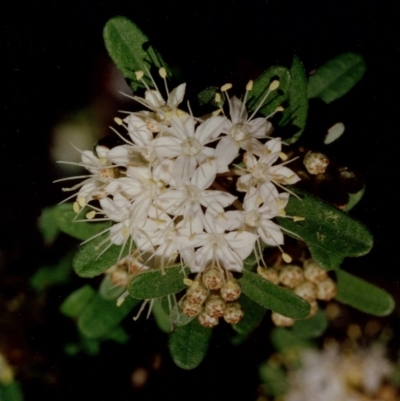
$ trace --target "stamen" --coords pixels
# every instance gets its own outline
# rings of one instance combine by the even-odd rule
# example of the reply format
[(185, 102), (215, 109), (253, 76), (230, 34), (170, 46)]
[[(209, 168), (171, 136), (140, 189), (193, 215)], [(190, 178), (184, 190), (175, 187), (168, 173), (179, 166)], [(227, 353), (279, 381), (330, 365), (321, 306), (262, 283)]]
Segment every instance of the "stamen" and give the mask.
[(117, 117), (115, 117), (114, 120), (114, 122), (121, 126), (123, 125), (123, 120), (121, 118)]
[(297, 216), (293, 216), (293, 220), (294, 222), (303, 221), (305, 220), (305, 217)]
[(81, 196), (79, 197), (78, 197), (77, 201), (80, 207), (84, 207), (86, 205), (86, 201), (85, 197)]
[(143, 78), (144, 74), (144, 72), (142, 71), (135, 71), (136, 78), (137, 80), (141, 80)]
[(92, 211), (91, 211), (86, 214), (86, 218), (89, 220), (91, 220), (95, 217), (96, 213), (93, 209)]
[(292, 257), (286, 253), (282, 253), (282, 259), (287, 263), (291, 263), (292, 261)]
[(73, 209), (75, 213), (79, 213), (80, 212), (80, 208), (78, 202), (74, 202), (73, 205)]
[(269, 91), (273, 91), (275, 90), (279, 87), (280, 83), (281, 82), (277, 80), (273, 80), (275, 81), (272, 81), (269, 87)]
[(165, 79), (167, 76), (167, 72), (165, 68), (163, 67), (162, 66), (159, 70), (159, 74), (161, 77), (161, 78)]
[(249, 80), (249, 81), (246, 86), (246, 91), (251, 91), (253, 88), (253, 82), (254, 84), (253, 80)]

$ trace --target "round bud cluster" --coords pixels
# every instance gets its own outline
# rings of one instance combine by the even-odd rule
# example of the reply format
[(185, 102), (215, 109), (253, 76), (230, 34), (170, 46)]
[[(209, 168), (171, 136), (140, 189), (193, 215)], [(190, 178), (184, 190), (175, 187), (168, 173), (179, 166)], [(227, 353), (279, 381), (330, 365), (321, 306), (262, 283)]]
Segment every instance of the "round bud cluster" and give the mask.
[[(314, 316), (318, 310), (318, 301), (330, 301), (337, 293), (337, 288), (336, 284), (328, 275), (327, 271), (318, 266), (312, 259), (304, 261), (303, 267), (291, 264), (283, 267), (269, 268), (258, 267), (257, 272), (263, 278), (283, 287), (291, 289), (297, 295), (309, 302), (311, 308), (308, 317)], [(275, 312), (273, 312), (271, 317), (273, 322), (276, 326), (288, 327), (294, 324), (295, 320)]]
[(188, 287), (185, 298), (181, 304), (181, 308), (183, 313), (191, 317), (198, 316), (198, 320), (201, 325), (207, 328), (211, 328), (215, 326), (219, 323), (219, 319), (222, 318), (229, 324), (235, 324), (239, 322), (244, 315), (239, 303), (234, 301), (238, 300), (241, 294), (241, 289), (239, 284), (232, 274), (228, 272), (225, 278), (224, 271), (215, 266), (210, 266), (203, 272), (198, 274), (194, 281), (187, 280)]

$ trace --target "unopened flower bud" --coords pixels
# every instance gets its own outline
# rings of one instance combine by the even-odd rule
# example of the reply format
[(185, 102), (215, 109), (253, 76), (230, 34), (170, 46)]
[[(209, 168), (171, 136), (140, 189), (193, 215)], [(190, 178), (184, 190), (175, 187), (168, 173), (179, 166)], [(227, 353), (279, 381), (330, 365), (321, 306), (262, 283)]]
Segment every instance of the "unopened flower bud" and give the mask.
[(305, 156), (303, 162), (308, 172), (313, 175), (321, 174), (325, 173), (326, 168), (329, 164), (329, 160), (323, 153), (309, 151)]
[(293, 288), (297, 286), (301, 283), (303, 282), (304, 278), (303, 270), (299, 267), (294, 265), (290, 265), (286, 266), (280, 271), (279, 276), (280, 283), (290, 288)]
[(305, 278), (315, 284), (319, 283), (327, 278), (327, 271), (318, 266), (311, 258), (304, 263), (304, 274)]
[(241, 289), (240, 285), (235, 279), (231, 278), (221, 287), (220, 294), (223, 299), (227, 301), (233, 301), (239, 298), (241, 294)]
[(208, 295), (208, 290), (197, 280), (195, 280), (192, 285), (188, 288), (187, 293), (187, 299), (189, 303), (194, 304), (198, 304), (202, 305), (206, 299)]
[(222, 287), (224, 279), (223, 275), (221, 271), (214, 267), (211, 267), (204, 272), (202, 276), (202, 280), (204, 285), (209, 289), (214, 290), (220, 289)]
[(224, 314), (226, 307), (225, 301), (219, 296), (217, 295), (211, 295), (209, 299), (206, 301), (205, 306), (205, 310), (207, 314), (213, 317), (218, 318), (222, 317)]
[(327, 301), (331, 300), (337, 293), (337, 288), (336, 284), (332, 279), (328, 277), (323, 281), (317, 284), (317, 299)]
[(319, 306), (317, 301), (315, 300), (311, 302), (310, 303), (310, 312), (307, 318), (311, 318), (313, 316), (318, 312)]
[(242, 318), (243, 318), (244, 314), (241, 308), (239, 303), (235, 302), (232, 303), (228, 304), (227, 305), (225, 310), (224, 317), (223, 315), (225, 321), (230, 324), (235, 324), (239, 323)]
[(218, 318), (210, 316), (204, 309), (200, 314), (198, 318), (199, 323), (203, 326), (207, 328), (211, 328), (215, 327), (218, 323)]
[(186, 298), (182, 303), (181, 306), (182, 312), (188, 316), (191, 317), (197, 316), (201, 311), (202, 310), (202, 306), (203, 305), (194, 303), (195, 304), (190, 303)]
[(258, 266), (257, 269), (257, 273), (262, 277), (267, 280), (272, 282), (275, 284), (279, 284), (279, 276), (278, 271), (272, 268), (263, 268), (260, 266)]
[(272, 320), (275, 325), (281, 327), (288, 327), (292, 326), (295, 322), (295, 320), (289, 317), (287, 317), (275, 312), (272, 312), (271, 317)]
[(294, 293), (298, 295), (306, 300), (311, 303), (311, 302), (316, 300), (316, 298), (317, 290), (316, 285), (311, 282), (306, 280), (294, 288)]

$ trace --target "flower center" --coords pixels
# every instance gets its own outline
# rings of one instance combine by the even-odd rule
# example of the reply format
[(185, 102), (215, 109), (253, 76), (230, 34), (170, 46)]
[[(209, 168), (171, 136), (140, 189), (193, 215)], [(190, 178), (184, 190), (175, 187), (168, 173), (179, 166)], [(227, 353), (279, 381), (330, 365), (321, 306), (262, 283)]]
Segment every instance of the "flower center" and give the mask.
[(259, 181), (263, 181), (267, 179), (270, 176), (269, 167), (268, 165), (263, 163), (258, 163), (253, 169), (252, 174), (255, 179)]
[(187, 186), (186, 187), (186, 192), (188, 197), (192, 203), (195, 203), (199, 201), (201, 196), (201, 190), (197, 187), (194, 185), (189, 185)]
[(193, 156), (199, 153), (199, 152), (202, 148), (202, 146), (198, 140), (194, 138), (188, 138), (183, 142), (181, 146), (182, 146), (183, 153), (188, 156)]
[(141, 150), (141, 154), (144, 159), (149, 162), (153, 159), (153, 149), (150, 147), (146, 145)]
[(258, 226), (260, 221), (260, 213), (254, 210), (246, 214), (245, 219), (245, 224), (252, 228), (254, 228)]
[(248, 124), (237, 123), (232, 126), (230, 130), (230, 134), (234, 140), (238, 141), (238, 142), (242, 141), (249, 136), (251, 128), (252, 127)]

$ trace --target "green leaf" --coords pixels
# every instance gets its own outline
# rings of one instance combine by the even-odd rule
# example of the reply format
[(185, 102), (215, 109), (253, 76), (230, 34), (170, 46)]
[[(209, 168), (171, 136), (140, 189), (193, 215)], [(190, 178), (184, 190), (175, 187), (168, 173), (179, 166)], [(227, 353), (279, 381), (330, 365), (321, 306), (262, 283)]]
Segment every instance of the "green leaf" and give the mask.
[(349, 201), (344, 210), (346, 212), (350, 211), (352, 209), (357, 205), (364, 195), (365, 191), (365, 185), (361, 190), (354, 194), (349, 193)]
[[(113, 61), (121, 71), (126, 79), (128, 80), (133, 91), (144, 87), (142, 82), (136, 80), (135, 71), (142, 71), (146, 72), (146, 69), (150, 71), (154, 67), (164, 67), (170, 72), (166, 64), (162, 59), (161, 55), (157, 51), (151, 44), (146, 35), (140, 30), (138, 26), (128, 19), (124, 17), (119, 16), (110, 19), (105, 25), (103, 34), (106, 48)], [(143, 78), (149, 86), (153, 86), (152, 81), (145, 75)]]
[(297, 319), (305, 318), (310, 312), (310, 307), (309, 303), (286, 288), (280, 287), (254, 273), (244, 270), (242, 277), (238, 280), (241, 286), (242, 292), (252, 300), (265, 308), (270, 309), (285, 316)]
[(391, 295), (385, 291), (359, 278), (354, 276), (347, 272), (342, 270), (337, 270), (336, 273), (338, 294), (335, 297), (338, 301), (351, 306), (363, 312), (378, 316), (385, 316), (389, 314), (394, 310), (395, 304)]
[(281, 368), (274, 366), (270, 363), (265, 363), (260, 366), (259, 375), (262, 381), (266, 386), (268, 394), (274, 397), (276, 397), (285, 393), (288, 387), (287, 378), (285, 371)]
[(279, 88), (271, 92), (263, 103), (262, 107), (259, 110), (263, 115), (268, 116), (289, 97), (290, 84), (291, 80), (290, 73), (286, 67), (280, 66), (276, 66), (270, 68), (258, 77), (254, 82), (252, 91), (249, 94), (249, 99), (247, 103), (248, 112), (251, 112), (255, 110), (268, 92), (269, 86), (273, 80), (278, 79), (280, 83)]
[(43, 238), (46, 245), (49, 245), (53, 243), (59, 233), (59, 229), (56, 221), (53, 214), (53, 207), (47, 207), (42, 210), (38, 222), (38, 226)]
[(72, 269), (71, 270), (72, 265), (73, 253), (71, 252), (62, 258), (60, 262), (56, 265), (52, 266), (44, 266), (38, 269), (32, 277), (30, 281), (32, 287), (37, 291), (41, 291), (45, 290), (48, 286), (63, 284), (67, 282), (70, 276)]
[(312, 343), (308, 340), (300, 338), (289, 330), (284, 328), (274, 328), (271, 333), (271, 341), (274, 347), (280, 352), (286, 351), (294, 348), (300, 350), (307, 348), (312, 348)]
[(108, 301), (104, 299), (98, 294), (97, 294), (92, 298), (78, 318), (78, 328), (84, 336), (90, 339), (98, 339), (108, 337), (117, 326), (131, 311), (139, 302), (139, 301), (129, 297), (126, 298), (122, 305), (118, 307), (115, 301)]
[(244, 313), (244, 316), (241, 321), (237, 324), (232, 325), (232, 328), (236, 331), (237, 335), (232, 339), (232, 343), (236, 345), (244, 341), (248, 336), (260, 323), (262, 319), (266, 312), (265, 308), (254, 302), (249, 298), (243, 294), (242, 294), (239, 300), (242, 309)]
[(329, 103), (341, 97), (351, 90), (355, 85), (363, 76), (366, 70), (365, 62), (362, 56), (358, 54), (349, 52), (350, 53), (344, 53), (330, 60), (325, 64), (318, 68), (316, 72), (309, 77), (308, 93), (310, 99), (318, 97), (327, 103)]
[(19, 383), (15, 381), (12, 382), (8, 384), (6, 384), (0, 383), (0, 400), (3, 401), (23, 401), (24, 397)]
[(296, 142), (303, 132), (306, 124), (308, 109), (307, 84), (307, 79), (303, 65), (297, 57), (294, 57), (292, 65), (290, 70), (291, 78), (289, 94), (289, 106), (284, 111), (282, 119), (278, 125), (285, 126), (289, 124), (296, 127), (297, 131), (288, 139), (284, 141), (289, 144)]
[[(109, 233), (106, 233), (92, 240), (80, 247), (73, 260), (73, 267), (75, 271), (80, 277), (91, 278), (100, 274), (117, 263), (117, 261), (123, 258), (129, 254), (129, 246), (125, 246), (121, 252), (121, 246), (111, 245), (104, 253), (103, 251), (104, 247), (108, 246), (109, 240)], [(107, 244), (102, 244), (104, 240)], [(100, 257), (97, 255), (101, 254)]]
[(183, 280), (190, 271), (186, 267), (183, 273), (181, 265), (177, 265), (163, 269), (165, 270), (148, 271), (142, 272), (136, 275), (131, 281), (128, 288), (130, 295), (135, 298), (142, 299), (148, 299), (159, 298), (176, 293), (184, 289), (186, 286), (183, 282)]
[(107, 300), (115, 300), (119, 297), (126, 291), (126, 287), (117, 286), (109, 280), (111, 279), (107, 273), (103, 279), (100, 285), (99, 289), (99, 293), (101, 297)]
[(85, 240), (90, 238), (111, 226), (111, 222), (100, 222), (88, 221), (82, 222), (77, 220), (85, 218), (85, 214), (91, 210), (88, 208), (84, 208), (79, 214), (79, 216), (74, 212), (72, 203), (63, 203), (63, 204), (55, 206), (53, 210), (53, 215), (59, 229), (63, 232), (71, 236), (80, 240)]
[(153, 302), (152, 308), (152, 312), (155, 318), (157, 324), (159, 328), (163, 331), (167, 333), (170, 333), (173, 329), (170, 317), (170, 315), (165, 309), (163, 305), (163, 299), (155, 299)]
[(111, 340), (116, 342), (120, 344), (125, 344), (128, 342), (129, 338), (129, 336), (123, 328), (119, 326), (117, 326), (117, 327), (113, 329), (105, 339), (106, 340)]
[(195, 319), (185, 326), (175, 328), (175, 331), (170, 334), (168, 346), (172, 357), (177, 366), (183, 369), (187, 369), (188, 370), (196, 368), (203, 360), (207, 352), (212, 333), (212, 330), (204, 327), (200, 325), (197, 319)]
[(92, 298), (96, 295), (96, 291), (89, 285), (86, 285), (70, 294), (63, 302), (60, 307), (61, 312), (65, 315), (72, 318), (78, 318), (79, 316), (84, 310)]
[(326, 203), (305, 192), (297, 190), (293, 190), (301, 199), (291, 196), (285, 210), (288, 216), (296, 216), (305, 217), (304, 221), (295, 222), (291, 219), (287, 218), (277, 218), (279, 224), (283, 229), (287, 230), (288, 235), (304, 240), (307, 244), (313, 258), (318, 265), (326, 269), (335, 269), (339, 267), (345, 257), (350, 256), (360, 256), (366, 254), (371, 250), (373, 243), (373, 237), (366, 227), (348, 215), (337, 208)]
[[(218, 91), (220, 94), (220, 88), (213, 86), (212, 87), (208, 87), (203, 90), (197, 95), (200, 105), (209, 105), (215, 107), (219, 107), (222, 105), (215, 102), (215, 95)], [(221, 101), (223, 101), (223, 96), (221, 96)]]
[(317, 337), (324, 333), (328, 325), (328, 321), (326, 315), (320, 308), (317, 313), (313, 317), (300, 320), (296, 321), (294, 325), (289, 329), (293, 334), (300, 338), (305, 339)]

